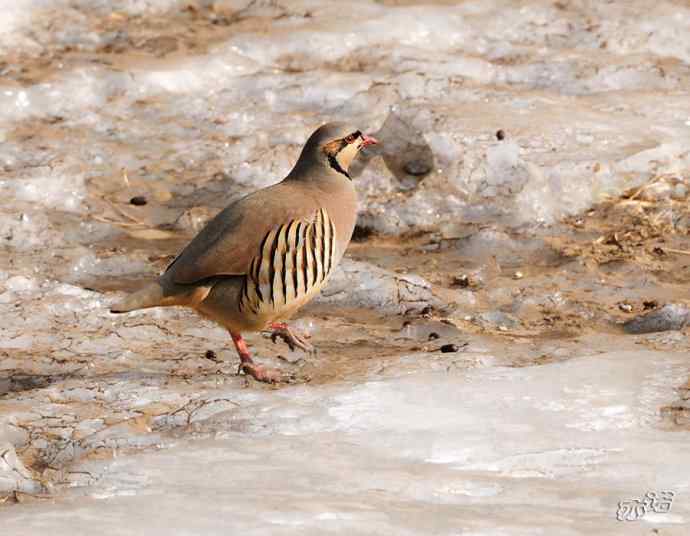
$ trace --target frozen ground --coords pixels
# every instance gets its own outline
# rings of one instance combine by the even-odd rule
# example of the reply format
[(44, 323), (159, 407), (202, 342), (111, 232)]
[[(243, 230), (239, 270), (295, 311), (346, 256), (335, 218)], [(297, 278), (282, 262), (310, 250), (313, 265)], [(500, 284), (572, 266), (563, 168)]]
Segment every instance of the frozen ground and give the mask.
[[(690, 481), (688, 432), (670, 433), (659, 430), (656, 408), (681, 374), (687, 374), (687, 359), (658, 352), (613, 352), (530, 368), (483, 367), (470, 371), (422, 373), (355, 384), (293, 387), (273, 392), (243, 392), (219, 388), (203, 396), (217, 400), (191, 416), (188, 432), (162, 443), (162, 451), (80, 464), (73, 469), (95, 484), (86, 493), (80, 489), (58, 503), (21, 505), (3, 513), (3, 529), (17, 536), (49, 530), (58, 533), (88, 534), (96, 528), (100, 534), (125, 534), (128, 526), (146, 534), (310, 534), (348, 533), (353, 534), (648, 534), (651, 527), (662, 527), (662, 534), (685, 534), (690, 513), (686, 499)], [(670, 514), (649, 514), (637, 525), (615, 521), (618, 501), (651, 490), (674, 489), (679, 497)]]
[[(325, 2), (124, 0), (115, 2), (24, 0), (1, 6), (0, 40), (0, 237), (0, 502), (0, 527), (15, 535), (99, 530), (103, 534), (154, 533), (557, 534), (686, 534), (690, 520), (688, 496), (690, 219), (690, 7), (682, 1), (383, 1)], [(271, 389), (234, 375), (238, 361), (223, 330), (182, 310), (159, 310), (114, 317), (106, 311), (118, 294), (155, 275), (215, 211), (233, 199), (284, 176), (313, 127), (330, 119), (347, 119), (384, 141), (378, 152), (365, 154), (354, 173), (361, 199), (360, 226), (341, 270), (320, 299), (297, 320), (321, 352), (314, 358), (291, 353), (256, 334), (249, 340), (260, 359), (291, 372), (295, 384)], [(663, 489), (677, 493), (671, 511), (626, 523), (615, 521), (617, 502)]]

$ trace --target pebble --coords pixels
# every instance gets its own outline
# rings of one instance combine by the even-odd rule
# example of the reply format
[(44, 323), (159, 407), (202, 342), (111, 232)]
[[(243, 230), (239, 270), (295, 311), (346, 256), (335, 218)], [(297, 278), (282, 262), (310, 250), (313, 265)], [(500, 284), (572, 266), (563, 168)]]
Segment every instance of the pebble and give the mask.
[(466, 274), (462, 274), (462, 275), (454, 277), (452, 284), (455, 286), (460, 286), (458, 287), (464, 288), (468, 287), (470, 283), (469, 278)]
[(217, 355), (214, 351), (209, 349), (205, 353), (204, 357), (209, 360), (216, 362), (217, 362), (221, 361), (219, 360)]

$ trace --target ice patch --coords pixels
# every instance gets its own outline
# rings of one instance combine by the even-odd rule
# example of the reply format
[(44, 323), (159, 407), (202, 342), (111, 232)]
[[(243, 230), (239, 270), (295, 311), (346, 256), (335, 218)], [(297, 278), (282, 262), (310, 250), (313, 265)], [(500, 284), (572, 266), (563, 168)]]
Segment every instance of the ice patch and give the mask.
[[(687, 374), (687, 364), (681, 355), (645, 351), (602, 354), (528, 369), (498, 368), (399, 377), (357, 385), (302, 386), (275, 392), (237, 392), (192, 418), (199, 435), (208, 429), (215, 438), (180, 442), (168, 449), (114, 460), (81, 462), (73, 471), (88, 471), (97, 482), (88, 494), (104, 501), (65, 500), (57, 504), (31, 504), (5, 512), (2, 525), (13, 534), (21, 534), (29, 514), (32, 526), (48, 522), (56, 533), (72, 530), (75, 520), (100, 517), (102, 534), (114, 534), (127, 522), (155, 536), (172, 530), (215, 534), (219, 504), (224, 504), (225, 531), (258, 532), (267, 527), (295, 528), (290, 534), (318, 534), (330, 528), (339, 533), (376, 530), (383, 534), (421, 534), (428, 526), (450, 533), (458, 528), (455, 509), (465, 525), (490, 528), (502, 526), (511, 534), (526, 523), (557, 533), (565, 526), (586, 525), (572, 534), (587, 534), (614, 521), (616, 504), (633, 490), (662, 489), (684, 490), (690, 475), (682, 462), (687, 456), (688, 432), (662, 430), (653, 422), (635, 420), (632, 427), (611, 426), (583, 431), (572, 428), (594, 411), (611, 419), (622, 418), (624, 406), (634, 413), (656, 412), (659, 402), (670, 400), (677, 378)], [(677, 500), (670, 514), (644, 519), (653, 523), (682, 523), (690, 514), (689, 506)], [(137, 430), (118, 425), (117, 429), (95, 433), (93, 443), (108, 445)], [(87, 435), (101, 424), (91, 419), (79, 429)], [(641, 385), (653, 388), (654, 396), (641, 395)], [(676, 373), (656, 374), (658, 367), (672, 367)], [(148, 516), (153, 501), (159, 516)], [(559, 409), (545, 407), (545, 400), (557, 403)], [(214, 395), (224, 399), (221, 388)]]
[(15, 195), (18, 200), (40, 203), (48, 207), (69, 212), (80, 212), (82, 202), (86, 194), (83, 174), (50, 174), (48, 175), (41, 175), (29, 178), (19, 179), (15, 182)]
[(88, 276), (91, 277), (103, 277), (130, 274), (139, 274), (147, 272), (150, 267), (148, 263), (140, 260), (133, 260), (120, 256), (101, 258), (87, 249), (83, 248), (72, 253), (74, 260), (69, 268), (70, 272), (67, 278), (69, 282), (77, 282)]
[(8, 279), (4, 282), (6, 289), (12, 292), (18, 293), (27, 292), (34, 290), (38, 287), (36, 280), (23, 276), (15, 276)]

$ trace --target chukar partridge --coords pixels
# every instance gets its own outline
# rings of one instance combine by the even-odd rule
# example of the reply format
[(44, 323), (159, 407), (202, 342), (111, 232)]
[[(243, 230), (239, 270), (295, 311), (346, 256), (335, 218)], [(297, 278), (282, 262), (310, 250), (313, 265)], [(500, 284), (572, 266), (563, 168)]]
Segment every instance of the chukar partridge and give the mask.
[(240, 358), (240, 369), (260, 381), (275, 382), (280, 378), (279, 373), (253, 362), (241, 333), (271, 329), (292, 347), (308, 349), (309, 345), (283, 322), (314, 297), (328, 280), (343, 255), (352, 235), (357, 213), (357, 201), (355, 189), (348, 173), (348, 168), (360, 149), (378, 141), (355, 128), (339, 123), (329, 123), (318, 128), (308, 139), (294, 168), (281, 182), (251, 194), (228, 206), (206, 225), (155, 282), (132, 294), (110, 309), (117, 313), (158, 306), (187, 306), (222, 325), (229, 331)]

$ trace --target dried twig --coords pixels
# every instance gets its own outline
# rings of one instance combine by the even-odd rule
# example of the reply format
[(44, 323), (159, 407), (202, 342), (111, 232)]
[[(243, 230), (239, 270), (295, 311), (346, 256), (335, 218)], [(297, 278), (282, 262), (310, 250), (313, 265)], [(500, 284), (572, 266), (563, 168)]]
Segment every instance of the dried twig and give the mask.
[(664, 247), (663, 250), (667, 252), (684, 255), (690, 255), (690, 251), (683, 250), (671, 248), (668, 248)]

